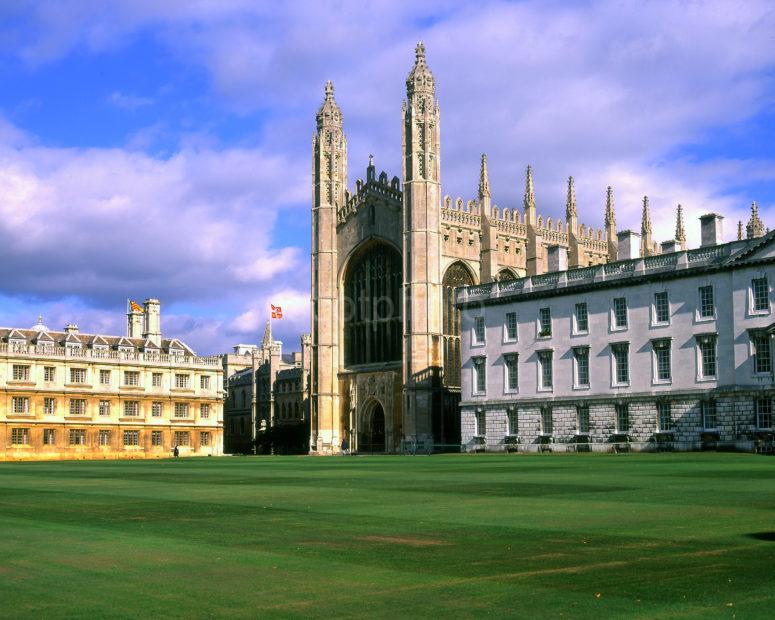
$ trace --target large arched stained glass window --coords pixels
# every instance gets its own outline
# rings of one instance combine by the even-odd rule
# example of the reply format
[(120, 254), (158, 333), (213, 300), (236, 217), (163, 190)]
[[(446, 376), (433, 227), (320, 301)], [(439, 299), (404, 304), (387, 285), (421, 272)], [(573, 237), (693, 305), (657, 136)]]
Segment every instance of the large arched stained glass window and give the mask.
[(398, 252), (384, 244), (376, 244), (353, 258), (346, 272), (343, 303), (344, 327), (345, 366), (396, 361), (401, 361), (402, 348), (401, 292), (402, 284), (401, 258)]
[(455, 287), (468, 286), (475, 284), (470, 272), (461, 262), (455, 262), (447, 270), (442, 281), (443, 291), (443, 331), (444, 353), (444, 384), (449, 387), (459, 387), (461, 371), (460, 346), (460, 312), (455, 305)]

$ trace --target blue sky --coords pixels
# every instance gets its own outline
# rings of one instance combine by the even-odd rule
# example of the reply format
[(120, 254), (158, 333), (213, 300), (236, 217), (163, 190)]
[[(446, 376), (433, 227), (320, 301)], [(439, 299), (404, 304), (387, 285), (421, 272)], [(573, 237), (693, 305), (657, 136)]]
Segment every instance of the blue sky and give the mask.
[(348, 135), (350, 184), (364, 174), (368, 153), (391, 175), (399, 174), (401, 102), (417, 39), (424, 40), (442, 111), (442, 193), (469, 199), (475, 195), (480, 153), (488, 153), (494, 203), (504, 207), (520, 207), (525, 165), (534, 165), (539, 212), (555, 218), (564, 214), (565, 178), (575, 177), (580, 220), (601, 227), (606, 185), (614, 186), (618, 228), (639, 227), (641, 197), (649, 194), (656, 239), (672, 238), (676, 203), (685, 206), (690, 244), (698, 241), (697, 215), (712, 210), (726, 215), (726, 238), (730, 240), (755, 199), (767, 226), (775, 213), (775, 3), (746, 2), (352, 2), (266, 3), (236, 0), (0, 2), (0, 324), (27, 327), (41, 313), (53, 329), (74, 321), (85, 331), (123, 333), (125, 298), (160, 297), (164, 332), (184, 339), (202, 354), (224, 352), (236, 343), (260, 340), (268, 303), (282, 304), (288, 316), (274, 330), (292, 350), (308, 325), (310, 142), (325, 80), (333, 79)]

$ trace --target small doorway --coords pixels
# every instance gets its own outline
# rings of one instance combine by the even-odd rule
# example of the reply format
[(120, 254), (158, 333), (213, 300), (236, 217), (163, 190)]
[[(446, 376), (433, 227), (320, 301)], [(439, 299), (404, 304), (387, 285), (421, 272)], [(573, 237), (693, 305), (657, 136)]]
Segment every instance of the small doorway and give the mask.
[(364, 453), (385, 453), (385, 417), (383, 408), (379, 402), (374, 401), (364, 414), (364, 425), (359, 437), (359, 452)]

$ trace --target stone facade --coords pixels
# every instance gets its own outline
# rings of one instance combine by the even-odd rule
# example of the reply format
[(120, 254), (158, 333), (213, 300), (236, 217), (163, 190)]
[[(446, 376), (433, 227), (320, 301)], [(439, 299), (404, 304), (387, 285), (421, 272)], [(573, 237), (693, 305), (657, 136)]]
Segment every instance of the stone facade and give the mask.
[[(457, 297), (462, 313), (463, 350), (461, 436), (467, 450), (577, 450), (581, 444), (586, 449), (696, 449), (707, 445), (746, 449), (763, 437), (773, 438), (772, 412), (775, 387), (773, 380), (773, 280), (775, 276), (775, 233), (763, 234), (763, 225), (748, 225), (749, 238), (721, 244), (721, 216), (710, 214), (701, 218), (704, 247), (685, 251), (678, 240), (662, 245), (677, 250), (649, 256), (642, 244), (626, 239), (619, 247), (622, 254), (639, 247), (640, 258), (460, 289)], [(683, 234), (683, 219), (679, 211), (677, 231)]]
[(222, 454), (222, 420), (223, 384), (220, 361), (217, 357), (199, 357), (180, 340), (162, 338), (159, 301), (146, 300), (144, 308), (131, 302), (128, 309), (127, 337), (80, 333), (76, 326), (68, 325), (64, 331), (51, 331), (40, 321), (30, 329), (0, 328), (0, 387), (3, 397), (0, 403), (0, 460), (127, 458), (167, 458), (177, 444), (181, 456)]
[[(440, 155), (440, 112), (435, 93), (435, 80), (427, 64), (423, 44), (417, 44), (415, 63), (406, 79), (406, 97), (402, 109), (402, 178), (378, 172), (371, 157), (363, 180), (358, 179), (352, 192), (348, 187), (347, 145), (342, 112), (335, 100), (333, 85), (327, 82), (312, 145), (312, 250), (311, 259), (312, 343), (311, 450), (322, 455), (338, 452), (344, 438), (355, 451), (361, 443), (371, 450), (392, 452), (400, 449), (402, 442), (456, 445), (460, 440), (460, 322), (454, 299), (455, 287), (544, 273), (549, 268), (550, 248), (556, 245), (566, 251), (570, 267), (597, 265), (616, 258), (618, 244), (611, 189), (607, 195), (604, 230), (578, 223), (573, 178), (569, 179), (565, 221), (537, 214), (531, 167), (527, 168), (523, 208), (500, 208), (492, 202), (486, 156), (481, 156), (479, 189), (474, 199), (442, 197)], [(384, 388), (389, 400), (360, 387), (372, 379)], [(655, 244), (649, 251), (660, 252)]]
[(310, 337), (307, 333), (301, 337), (301, 351), (286, 355), (282, 353), (282, 342), (272, 338), (271, 323), (267, 323), (261, 346), (237, 345), (233, 354), (223, 356), (224, 368), (228, 366), (236, 370), (226, 379), (227, 392), (224, 408), (224, 444), (226, 453), (253, 453), (257, 434), (261, 431), (279, 426), (309, 425), (309, 387)]

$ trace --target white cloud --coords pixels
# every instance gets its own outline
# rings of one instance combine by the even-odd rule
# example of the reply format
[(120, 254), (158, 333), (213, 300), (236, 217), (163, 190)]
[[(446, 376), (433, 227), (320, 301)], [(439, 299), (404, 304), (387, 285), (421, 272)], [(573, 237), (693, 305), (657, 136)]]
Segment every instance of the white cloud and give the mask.
[(110, 94), (109, 99), (110, 103), (119, 108), (133, 111), (139, 108), (150, 106), (155, 103), (155, 99), (148, 97), (139, 96), (130, 94), (126, 94), (119, 91), (114, 91)]

